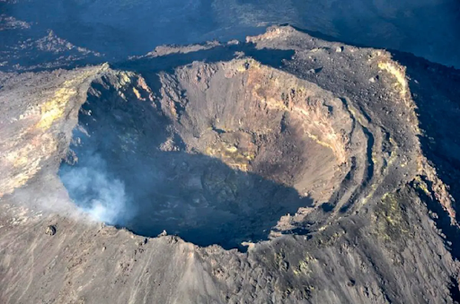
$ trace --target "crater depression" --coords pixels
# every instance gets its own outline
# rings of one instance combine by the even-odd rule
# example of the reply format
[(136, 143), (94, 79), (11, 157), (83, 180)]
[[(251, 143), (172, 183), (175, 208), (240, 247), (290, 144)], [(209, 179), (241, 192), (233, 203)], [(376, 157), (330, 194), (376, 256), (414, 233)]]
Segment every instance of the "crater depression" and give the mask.
[(136, 73), (111, 71), (93, 83), (79, 114), (79, 123), (74, 132), (71, 148), (60, 169), (60, 176), (72, 199), (83, 209), (99, 220), (127, 228), (140, 235), (156, 236), (164, 230), (199, 245), (217, 244), (227, 248), (234, 248), (245, 242), (255, 242), (298, 229), (307, 229), (308, 224), (296, 225), (289, 217), (299, 211), (308, 213), (313, 206), (324, 204), (324, 211), (329, 208), (327, 203), (351, 168), (350, 161), (350, 141), (353, 136), (364, 136), (363, 132), (355, 132), (353, 121), (341, 99), (313, 84), (248, 58), (235, 60), (225, 63), (194, 63), (177, 68), (171, 72)]

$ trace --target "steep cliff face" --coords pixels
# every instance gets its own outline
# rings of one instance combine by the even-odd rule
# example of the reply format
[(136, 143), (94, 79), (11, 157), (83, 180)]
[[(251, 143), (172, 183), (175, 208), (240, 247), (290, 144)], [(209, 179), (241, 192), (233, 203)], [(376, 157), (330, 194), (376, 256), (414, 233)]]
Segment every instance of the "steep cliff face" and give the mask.
[[(453, 158), (441, 158), (424, 145), (434, 130), (427, 127), (427, 104), (442, 94), (444, 103), (454, 110), (459, 108), (455, 98), (460, 77), (457, 71), (399, 54), (398, 63), (389, 52), (322, 41), (287, 26), (270, 28), (264, 35), (248, 37), (246, 43), (212, 44), (180, 48), (169, 47), (119, 64), (33, 74), (2, 74), (0, 97), (2, 107), (1, 166), (6, 174), (0, 178), (1, 200), (0, 299), (6, 303), (250, 303), (452, 303), (458, 299), (458, 264), (456, 208), (453, 175), (437, 174), (438, 164), (445, 166)], [(57, 229), (54, 236), (44, 234), (48, 224)], [(438, 81), (450, 89), (437, 89)], [(433, 70), (439, 78), (431, 81)], [(103, 221), (120, 229), (97, 223)]]

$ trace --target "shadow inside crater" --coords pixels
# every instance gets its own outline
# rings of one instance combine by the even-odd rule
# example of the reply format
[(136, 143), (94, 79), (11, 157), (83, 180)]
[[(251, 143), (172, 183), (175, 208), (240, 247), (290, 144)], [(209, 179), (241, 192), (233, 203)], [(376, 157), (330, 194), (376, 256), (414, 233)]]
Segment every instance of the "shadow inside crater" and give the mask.
[[(257, 175), (232, 169), (217, 159), (202, 155), (194, 155), (183, 152), (172, 152), (158, 153), (147, 159), (133, 155), (122, 163), (110, 157), (101, 149), (97, 149), (99, 154), (87, 154), (78, 151), (79, 161), (74, 167), (63, 163), (59, 173), (72, 199), (82, 208), (92, 214), (98, 219), (107, 220), (109, 224), (125, 227), (137, 234), (150, 237), (158, 236), (164, 229), (170, 234), (178, 235), (185, 240), (201, 246), (217, 244), (227, 249), (238, 247), (244, 241), (255, 242), (268, 239), (270, 231), (277, 223), (281, 216), (295, 213), (299, 208), (311, 205), (311, 199), (300, 197), (296, 190), (265, 179)], [(101, 194), (108, 191), (112, 194)]]

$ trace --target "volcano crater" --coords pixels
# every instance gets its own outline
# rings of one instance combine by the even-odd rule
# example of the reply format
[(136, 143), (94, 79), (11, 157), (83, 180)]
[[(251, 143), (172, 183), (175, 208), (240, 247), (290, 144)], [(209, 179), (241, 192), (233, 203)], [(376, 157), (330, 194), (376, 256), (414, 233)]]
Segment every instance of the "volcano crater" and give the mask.
[(126, 228), (137, 234), (152, 237), (166, 231), (201, 246), (217, 244), (227, 249), (238, 247), (243, 242), (256, 242), (309, 227), (304, 218), (314, 210), (322, 210), (318, 221), (335, 208), (316, 208), (325, 203), (333, 207), (332, 199), (352, 170), (358, 170), (353, 163), (353, 155), (365, 153), (365, 147), (355, 148), (350, 142), (365, 139), (340, 98), (316, 85), (247, 58), (210, 64), (197, 62), (177, 68), (172, 72), (141, 73), (110, 71), (92, 84), (86, 101), (80, 109), (78, 122), (66, 160), (62, 162), (59, 174), (73, 201), (82, 209), (101, 221)]

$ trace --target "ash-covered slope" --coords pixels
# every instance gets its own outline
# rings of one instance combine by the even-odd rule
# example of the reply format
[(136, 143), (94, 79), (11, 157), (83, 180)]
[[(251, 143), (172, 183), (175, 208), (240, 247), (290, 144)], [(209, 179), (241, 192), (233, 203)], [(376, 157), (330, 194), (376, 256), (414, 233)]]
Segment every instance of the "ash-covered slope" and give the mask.
[[(159, 48), (154, 52), (111, 67), (106, 65), (63, 71), (2, 75), (0, 95), (2, 125), (1, 166), (5, 174), (1, 176), (0, 301), (7, 303), (410, 303), (454, 303), (459, 294), (456, 207), (457, 175), (455, 149), (459, 138), (451, 129), (455, 126), (460, 77), (459, 72), (410, 56), (322, 41), (287, 26), (270, 28), (264, 35), (248, 37), (246, 43), (210, 44), (179, 48)], [(99, 224), (94, 219), (125, 227), (136, 233)], [(45, 234), (48, 224), (56, 228), (56, 235)], [(173, 236), (153, 237), (164, 229)], [(442, 100), (442, 109), (428, 110)]]

